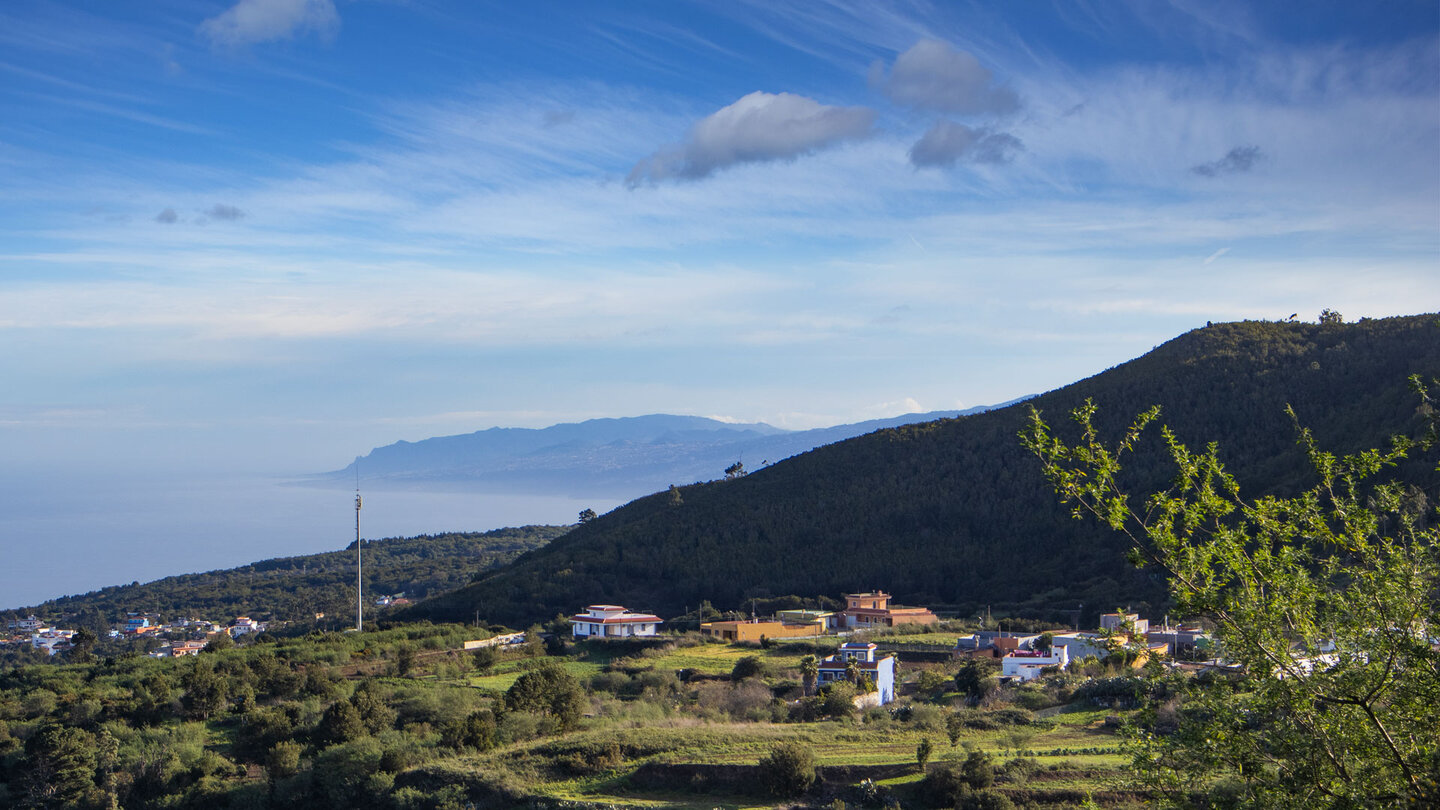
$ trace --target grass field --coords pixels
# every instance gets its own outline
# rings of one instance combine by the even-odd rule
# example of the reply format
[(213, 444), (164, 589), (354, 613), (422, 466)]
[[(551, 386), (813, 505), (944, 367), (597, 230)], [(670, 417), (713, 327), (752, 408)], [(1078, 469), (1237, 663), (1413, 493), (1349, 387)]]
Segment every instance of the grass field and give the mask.
[[(805, 653), (789, 650), (778, 644), (768, 650), (750, 646), (710, 643), (667, 649), (635, 649), (622, 642), (589, 642), (578, 646), (574, 655), (554, 660), (582, 682), (601, 672), (613, 662), (632, 669), (649, 668), (673, 671), (686, 670), (709, 675), (729, 674), (739, 660), (747, 656), (759, 656), (773, 672), (797, 667)], [(465, 680), (470, 686), (502, 693), (517, 680), (529, 664), (525, 659), (504, 661), (486, 675), (471, 675)]]
[[(964, 728), (952, 746), (943, 720), (961, 700), (953, 692), (935, 695), (929, 715), (902, 719), (884, 711), (871, 711), (847, 720), (795, 723), (730, 721), (724, 714), (701, 714), (602, 693), (578, 731), (517, 743), (477, 756), (455, 758), (456, 771), (517, 785), (525, 795), (626, 807), (743, 808), (775, 806), (768, 796), (756, 794), (756, 783), (735, 785), (733, 773), (747, 773), (780, 742), (796, 741), (810, 749), (817, 765), (875, 769), (878, 782), (912, 805), (921, 773), (916, 765), (916, 749), (924, 739), (932, 744), (931, 767), (978, 752), (987, 754), (998, 767), (1018, 757), (1031, 758), (1033, 774), (1001, 778), (995, 787), (1039, 807), (1067, 806), (1055, 796), (1119, 790), (1128, 762), (1107, 719), (1115, 711), (1075, 705), (1047, 710), (1045, 719), (987, 730)], [(628, 673), (688, 671), (711, 676), (728, 674), (739, 660), (750, 655), (762, 659), (770, 686), (799, 681), (798, 662), (813, 648), (779, 641), (766, 650), (757, 646), (690, 642), (668, 645), (587, 642), (575, 645), (566, 656), (547, 658), (585, 683), (606, 670)], [(469, 675), (462, 682), (499, 695), (538, 661), (506, 658), (485, 675)], [(733, 782), (655, 785), (654, 773), (686, 775), (696, 768), (717, 768)], [(884, 640), (953, 644), (954, 634), (885, 635)], [(683, 690), (727, 688), (723, 680), (679, 687)], [(642, 785), (633, 782), (640, 770), (648, 774)], [(930, 702), (912, 695), (917, 706)]]
[[(780, 741), (799, 741), (811, 749), (818, 765), (899, 766), (914, 770), (880, 780), (886, 787), (902, 789), (922, 778), (914, 759), (919, 741), (929, 738), (934, 746), (933, 763), (963, 759), (972, 750), (987, 752), (998, 765), (1014, 757), (1007, 731), (970, 732), (952, 748), (943, 731), (919, 729), (895, 722), (866, 723), (856, 720), (799, 724), (737, 723), (691, 723), (636, 729), (619, 729), (600, 725), (568, 735), (561, 741), (526, 743), (492, 753), (491, 764), (516, 773), (533, 774), (532, 790), (552, 798), (643, 807), (724, 808), (772, 807), (775, 803), (747, 793), (653, 791), (636, 789), (624, 778), (644, 763), (719, 765), (754, 765)], [(1109, 790), (1117, 785), (1127, 760), (1117, 752), (1094, 754), (1051, 754), (1052, 749), (1114, 749), (1114, 735), (1086, 725), (1047, 726), (1028, 737), (1026, 757), (1033, 753), (1047, 789)], [(627, 755), (615, 768), (588, 775), (551, 774), (543, 763), (564, 759), (568, 752), (591, 752), (615, 742)]]

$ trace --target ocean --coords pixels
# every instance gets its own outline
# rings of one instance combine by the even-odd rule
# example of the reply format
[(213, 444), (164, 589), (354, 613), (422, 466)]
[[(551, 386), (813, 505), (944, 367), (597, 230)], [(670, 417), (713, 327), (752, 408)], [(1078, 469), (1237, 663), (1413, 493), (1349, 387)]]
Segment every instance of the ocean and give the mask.
[[(270, 558), (308, 554), (344, 548), (355, 536), (354, 490), (294, 486), (294, 480), (253, 476), (188, 474), (76, 475), (23, 475), (12, 470), (0, 475), (0, 609), (29, 606), (51, 598), (88, 592), (106, 586), (148, 581), (170, 575), (226, 568)], [(470, 492), (367, 489), (362, 481), (361, 535), (367, 539), (458, 531), (477, 531), (528, 524), (571, 524), (585, 507), (603, 513), (621, 504), (623, 500), (533, 495), (499, 495)]]

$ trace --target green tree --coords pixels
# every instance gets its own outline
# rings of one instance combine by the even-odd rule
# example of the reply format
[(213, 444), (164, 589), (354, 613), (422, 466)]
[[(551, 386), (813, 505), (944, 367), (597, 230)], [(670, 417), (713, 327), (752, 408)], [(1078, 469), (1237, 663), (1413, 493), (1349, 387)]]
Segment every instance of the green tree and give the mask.
[(837, 681), (826, 685), (822, 690), (822, 711), (827, 717), (840, 718), (851, 716), (855, 710), (854, 700), (857, 694), (855, 687), (850, 683)]
[(413, 670), (416, 662), (416, 651), (414, 647), (407, 643), (399, 646), (396, 652), (396, 673), (401, 677), (408, 677)]
[(294, 775), (299, 772), (300, 762), (303, 746), (297, 742), (286, 740), (274, 744), (266, 753), (265, 764), (267, 776), (272, 783)]
[(957, 690), (966, 695), (968, 700), (973, 703), (983, 697), (993, 684), (994, 668), (993, 663), (984, 659), (971, 658), (962, 663), (954, 678)]
[(819, 674), (819, 662), (815, 655), (806, 655), (801, 660), (799, 665), (802, 677), (802, 687), (805, 695), (810, 696), (814, 694)]
[(26, 742), (25, 755), (20, 773), (24, 774), (27, 789), (24, 799), (28, 806), (38, 808), (65, 808), (82, 807), (98, 798), (99, 791), (94, 781), (97, 765), (96, 739), (84, 730), (48, 724)]
[(780, 742), (774, 745), (768, 755), (757, 762), (763, 779), (771, 794), (784, 797), (794, 797), (805, 793), (816, 781), (816, 769), (813, 753), (810, 748), (800, 742)]
[(1440, 699), (1440, 655), (1432, 643), (1440, 618), (1440, 533), (1423, 489), (1384, 477), (1403, 470), (1434, 491), (1436, 415), (1425, 386), (1412, 377), (1429, 428), (1393, 438), (1390, 447), (1340, 456), (1321, 450), (1308, 429), (1298, 428), (1298, 440), (1313, 470), (1313, 485), (1294, 495), (1249, 497), (1221, 463), (1218, 446), (1192, 452), (1168, 428), (1161, 431), (1177, 473), (1174, 485), (1135, 504), (1121, 482), (1122, 461), (1134, 453), (1145, 428), (1159, 417), (1158, 407), (1141, 414), (1112, 446), (1103, 442), (1094, 423), (1096, 408), (1091, 402), (1073, 412), (1080, 436), (1074, 445), (1058, 437), (1035, 411), (1021, 439), (1040, 458), (1046, 477), (1077, 517), (1092, 515), (1130, 538), (1135, 563), (1147, 563), (1165, 572), (1178, 612), (1212, 620), (1220, 654), (1237, 667), (1234, 676), (1186, 680), (1178, 731), (1142, 733), (1134, 742), (1135, 765), (1145, 784), (1172, 805), (1183, 805), (1221, 779), (1240, 783), (1249, 805), (1311, 808), (1433, 803)]
[(357, 711), (367, 731), (372, 734), (378, 734), (394, 725), (397, 714), (388, 704), (382, 688), (374, 679), (365, 679), (359, 684), (352, 695), (350, 701)]
[(70, 639), (71, 647), (68, 657), (73, 661), (80, 663), (88, 662), (95, 644), (98, 640), (96, 634), (87, 628), (80, 627)]
[(951, 713), (946, 718), (946, 727), (947, 737), (952, 748), (956, 746), (963, 735), (965, 727), (964, 717), (957, 713)]
[(928, 737), (921, 740), (916, 749), (916, 759), (919, 770), (923, 773), (933, 753), (933, 745)]
[(325, 711), (316, 727), (315, 734), (317, 744), (322, 747), (344, 743), (365, 736), (367, 731), (360, 713), (350, 702), (341, 700), (331, 704)]
[(197, 659), (181, 681), (185, 691), (180, 701), (188, 718), (203, 720), (224, 709), (228, 698), (228, 683), (225, 678), (217, 674), (210, 662)]
[(579, 512), (578, 517), (578, 523), (582, 524), (582, 525), (590, 522), (598, 517), (597, 513), (591, 508), (587, 507)]
[(672, 508), (683, 505), (683, 497), (680, 489), (672, 483), (669, 487), (669, 494), (668, 503)]
[(473, 663), (477, 671), (481, 674), (489, 674), (493, 669), (499, 660), (499, 652), (493, 647), (478, 647), (473, 654)]
[(442, 744), (457, 749), (470, 748), (483, 751), (495, 747), (497, 726), (493, 713), (488, 710), (479, 710), (444, 726), (441, 733)]
[(1324, 308), (1319, 316), (1318, 322), (1322, 325), (1336, 325), (1344, 323), (1344, 319), (1340, 312), (1329, 308)]
[(743, 462), (738, 461), (725, 469), (724, 473), (726, 480), (731, 480), (742, 477), (746, 474), (744, 467)]
[(978, 790), (990, 787), (994, 782), (995, 775), (993, 763), (986, 753), (979, 751), (971, 751), (961, 766), (961, 774), (964, 781), (969, 787)]
[(584, 705), (584, 691), (576, 679), (557, 664), (547, 663), (541, 667), (521, 675), (505, 694), (505, 707), (513, 711), (523, 711), (556, 717), (562, 728), (571, 728), (579, 721)]

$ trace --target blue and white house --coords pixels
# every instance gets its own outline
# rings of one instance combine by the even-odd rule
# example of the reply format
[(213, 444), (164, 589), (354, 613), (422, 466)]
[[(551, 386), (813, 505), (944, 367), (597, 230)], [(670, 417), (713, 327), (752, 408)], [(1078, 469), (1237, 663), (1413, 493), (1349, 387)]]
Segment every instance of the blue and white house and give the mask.
[(893, 701), (895, 696), (896, 659), (892, 655), (877, 659), (875, 643), (847, 642), (840, 647), (836, 655), (825, 658), (819, 665), (818, 682), (822, 685), (847, 680), (849, 664), (853, 662), (860, 675), (869, 679), (875, 684), (879, 706)]

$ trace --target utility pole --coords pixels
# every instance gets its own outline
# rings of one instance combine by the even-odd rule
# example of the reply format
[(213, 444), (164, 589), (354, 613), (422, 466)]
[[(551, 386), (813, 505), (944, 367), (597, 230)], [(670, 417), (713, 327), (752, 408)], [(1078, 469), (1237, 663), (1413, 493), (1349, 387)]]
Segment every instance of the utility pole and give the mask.
[(361, 544), (360, 535), (360, 512), (362, 505), (358, 482), (358, 463), (357, 465), (357, 483), (355, 501), (355, 532), (357, 555), (357, 609), (356, 628), (357, 632), (363, 631), (363, 590)]

